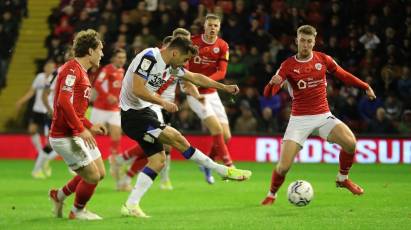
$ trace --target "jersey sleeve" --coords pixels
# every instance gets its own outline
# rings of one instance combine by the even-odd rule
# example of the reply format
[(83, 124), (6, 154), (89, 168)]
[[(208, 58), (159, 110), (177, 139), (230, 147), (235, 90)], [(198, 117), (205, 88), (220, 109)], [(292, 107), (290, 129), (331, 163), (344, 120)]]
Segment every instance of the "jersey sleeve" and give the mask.
[(286, 62), (283, 62), (277, 70), (275, 74), (275, 75), (279, 75), (282, 79), (282, 81), (285, 81), (287, 77), (287, 72), (288, 66)]
[(148, 51), (135, 63), (136, 67), (134, 70), (134, 73), (138, 74), (138, 75), (147, 80), (149, 75), (149, 74), (156, 63), (157, 62), (152, 51)]
[(336, 63), (333, 58), (327, 55), (325, 55), (325, 63), (328, 72), (334, 75), (343, 82), (345, 83), (343, 84), (355, 86), (365, 90), (369, 89), (369, 85), (360, 79), (356, 77), (347, 71), (345, 70)]
[(210, 77), (212, 79), (216, 81), (224, 79), (226, 74), (228, 64), (229, 56), (229, 48), (226, 42), (221, 46), (221, 50), (219, 58), (217, 62), (217, 71), (213, 73)]
[(83, 124), (77, 115), (73, 106), (72, 100), (73, 96), (73, 90), (77, 82), (77, 77), (74, 73), (66, 71), (62, 71), (61, 76), (61, 85), (59, 91), (59, 95), (57, 99), (57, 102), (64, 116), (69, 127), (75, 132), (80, 133), (84, 131), (84, 126)]

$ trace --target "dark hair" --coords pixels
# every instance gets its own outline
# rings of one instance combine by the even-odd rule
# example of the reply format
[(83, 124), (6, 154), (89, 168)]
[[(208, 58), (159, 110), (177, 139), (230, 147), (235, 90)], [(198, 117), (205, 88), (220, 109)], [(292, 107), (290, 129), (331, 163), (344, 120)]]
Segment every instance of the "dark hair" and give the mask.
[(73, 41), (73, 46), (74, 56), (77, 57), (83, 57), (89, 54), (89, 49), (96, 49), (100, 43), (101, 42), (99, 33), (92, 29), (88, 29), (86, 30), (80, 31), (75, 37)]
[(171, 40), (169, 46), (168, 44), (168, 48), (173, 49), (179, 49), (183, 54), (187, 54), (194, 55), (192, 56), (198, 55), (198, 50), (192, 43), (190, 39), (184, 37), (178, 36), (176, 37), (175, 37)]
[(112, 54), (113, 57), (117, 55), (119, 53), (126, 53), (125, 49), (121, 48), (115, 48), (113, 51), (113, 56)]
[(162, 44), (165, 45), (169, 44), (173, 38), (173, 36), (167, 36), (162, 40)]

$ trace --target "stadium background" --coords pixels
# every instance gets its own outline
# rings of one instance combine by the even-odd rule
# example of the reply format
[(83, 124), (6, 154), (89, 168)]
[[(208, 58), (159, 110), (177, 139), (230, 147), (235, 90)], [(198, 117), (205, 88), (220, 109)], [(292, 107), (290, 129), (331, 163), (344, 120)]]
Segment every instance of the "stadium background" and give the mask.
[[(331, 55), (340, 65), (371, 85), (378, 96), (377, 100), (370, 102), (360, 90), (345, 86), (333, 77), (329, 75), (327, 88), (330, 107), (333, 113), (347, 124), (359, 137), (396, 138), (400, 141), (400, 159), (411, 157), (401, 150), (409, 148), (408, 142), (411, 131), (411, 81), (410, 65), (411, 7), (409, 1), (335, 1), (248, 1), (244, 0), (230, 1), (182, 1), (84, 0), (37, 1), (13, 0), (1, 1), (0, 37), (2, 46), (0, 55), (0, 108), (1, 112), (0, 131), (4, 134), (24, 134), (31, 106), (29, 102), (25, 111), (17, 113), (14, 108), (14, 103), (30, 86), (35, 74), (42, 71), (43, 64), (50, 59), (59, 64), (63, 63), (65, 53), (70, 47), (73, 36), (77, 31), (92, 27), (102, 34), (105, 44), (102, 66), (108, 63), (113, 48), (125, 48), (130, 63), (134, 54), (149, 46), (159, 46), (161, 40), (177, 27), (187, 28), (193, 34), (201, 33), (204, 17), (209, 11), (222, 16), (221, 36), (230, 44), (230, 60), (225, 82), (240, 84), (241, 94), (234, 97), (221, 93), (234, 135), (269, 136), (280, 137), (286, 127), (290, 112), (290, 99), (287, 91), (283, 91), (271, 98), (262, 97), (262, 89), (284, 59), (296, 52), (296, 46), (294, 42), (295, 31), (298, 26), (305, 23), (315, 26), (319, 32), (315, 49)], [(178, 102), (180, 111), (174, 115), (173, 126), (187, 134), (203, 134), (207, 132), (185, 102), (184, 95), (180, 94)], [(1, 135), (1, 157), (6, 152), (18, 157), (22, 154), (5, 144), (8, 139), (22, 136)], [(24, 140), (23, 158), (36, 156), (30, 143)], [(376, 138), (370, 148), (375, 150), (378, 157), (379, 143)], [(388, 157), (392, 157), (392, 149), (397, 147), (387, 146)], [(99, 69), (93, 69), (90, 74), (95, 77)]]
[[(278, 0), (268, 1), (236, 0), (143, 1), (131, 0), (0, 0), (0, 229), (127, 229), (133, 227), (140, 229), (358, 229), (407, 229), (411, 219), (410, 186), (411, 140), (411, 78), (410, 73), (411, 3), (405, 0), (356, 0), (338, 1)], [(156, 45), (177, 26), (185, 27), (195, 34), (201, 32), (202, 21), (207, 12), (213, 12), (223, 17), (221, 36), (229, 43), (231, 56), (226, 81), (238, 83), (242, 93), (234, 98), (222, 93), (234, 134), (229, 146), (237, 166), (254, 171), (252, 179), (241, 184), (218, 181), (213, 187), (203, 182), (200, 173), (191, 162), (173, 161), (171, 175), (175, 189), (169, 192), (161, 191), (155, 184), (142, 204), (147, 213), (154, 215), (151, 220), (120, 218), (119, 209), (129, 194), (114, 192), (115, 183), (110, 176), (105, 179), (89, 206), (105, 218), (102, 222), (87, 224), (52, 218), (49, 203), (46, 199), (47, 190), (52, 186), (60, 186), (70, 177), (63, 161), (52, 162), (53, 176), (45, 180), (32, 180), (30, 173), (36, 153), (26, 132), (27, 119), (31, 105), (19, 113), (15, 112), (15, 103), (26, 91), (46, 60), (51, 59), (61, 63), (75, 31), (87, 28), (94, 28), (104, 35), (105, 45), (103, 65), (109, 61), (110, 51), (117, 47), (126, 48), (129, 62), (134, 53), (148, 46)], [(257, 204), (266, 194), (273, 164), (278, 159), (280, 142), (290, 111), (290, 101), (287, 91), (268, 99), (261, 97), (262, 88), (283, 60), (295, 52), (296, 47), (293, 42), (296, 27), (304, 23), (314, 25), (319, 31), (316, 49), (332, 55), (340, 65), (374, 87), (378, 101), (368, 102), (361, 91), (343, 85), (333, 77), (328, 77), (328, 99), (333, 113), (350, 126), (359, 138), (357, 162), (366, 163), (353, 165), (352, 177), (366, 188), (366, 194), (360, 198), (334, 188), (337, 165), (320, 163), (336, 163), (338, 151), (336, 146), (315, 138), (309, 139), (296, 161), (311, 164), (295, 164), (279, 194), (279, 199), (273, 207), (261, 207)], [(209, 148), (203, 127), (187, 106), (182, 95), (179, 99), (180, 112), (175, 115), (175, 126), (184, 131), (192, 142), (204, 150)], [(315, 196), (311, 204), (302, 210), (291, 206), (286, 199), (286, 185), (297, 179), (306, 179), (314, 186)], [(108, 137), (97, 137), (104, 156), (108, 153)], [(122, 138), (123, 149), (132, 144), (128, 138)], [(179, 159), (179, 154), (173, 152), (173, 159)]]

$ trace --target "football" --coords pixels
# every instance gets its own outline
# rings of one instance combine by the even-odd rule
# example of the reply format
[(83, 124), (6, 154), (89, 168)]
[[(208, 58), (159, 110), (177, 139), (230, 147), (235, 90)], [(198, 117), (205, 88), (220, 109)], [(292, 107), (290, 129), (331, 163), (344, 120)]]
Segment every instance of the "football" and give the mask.
[(289, 202), (299, 207), (305, 206), (309, 204), (313, 197), (314, 193), (313, 189), (310, 183), (306, 181), (302, 180), (299, 180), (292, 182), (288, 187), (287, 193)]

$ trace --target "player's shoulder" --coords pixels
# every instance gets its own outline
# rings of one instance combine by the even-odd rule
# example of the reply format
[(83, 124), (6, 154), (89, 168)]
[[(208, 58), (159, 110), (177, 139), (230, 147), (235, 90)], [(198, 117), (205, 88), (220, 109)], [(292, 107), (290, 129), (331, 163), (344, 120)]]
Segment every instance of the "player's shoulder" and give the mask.
[(60, 67), (60, 71), (58, 71), (62, 74), (67, 74), (72, 73), (70, 74), (76, 75), (80, 74), (82, 68), (77, 61), (73, 59), (74, 60), (70, 60), (64, 64), (64, 65)]
[(219, 37), (218, 37), (215, 43), (217, 45), (221, 46), (228, 47), (228, 43), (223, 39)]
[(316, 59), (327, 60), (331, 58), (331, 59), (333, 58), (328, 55), (322, 52), (318, 51), (313, 51), (313, 55)]

